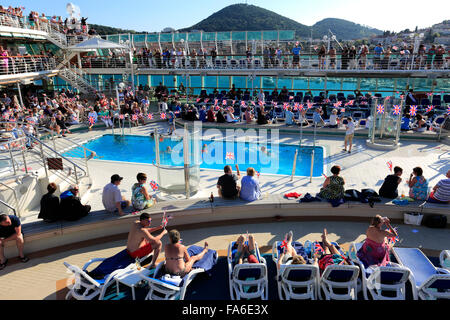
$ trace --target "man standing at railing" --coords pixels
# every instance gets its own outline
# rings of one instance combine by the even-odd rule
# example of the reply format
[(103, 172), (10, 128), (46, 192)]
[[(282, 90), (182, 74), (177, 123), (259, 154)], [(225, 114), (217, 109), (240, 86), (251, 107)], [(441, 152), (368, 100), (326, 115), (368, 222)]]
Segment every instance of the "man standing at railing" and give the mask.
[(297, 69), (301, 67), (300, 60), (300, 53), (302, 49), (298, 41), (292, 51), (293, 55), (293, 68), (295, 68), (296, 66)]
[(3, 270), (6, 266), (8, 262), (4, 255), (4, 244), (9, 241), (15, 241), (19, 252), (19, 257), (21, 262), (25, 263), (29, 261), (29, 258), (25, 257), (23, 252), (24, 246), (24, 237), (21, 228), (21, 223), (19, 219), (15, 216), (2, 214), (0, 217), (0, 270)]

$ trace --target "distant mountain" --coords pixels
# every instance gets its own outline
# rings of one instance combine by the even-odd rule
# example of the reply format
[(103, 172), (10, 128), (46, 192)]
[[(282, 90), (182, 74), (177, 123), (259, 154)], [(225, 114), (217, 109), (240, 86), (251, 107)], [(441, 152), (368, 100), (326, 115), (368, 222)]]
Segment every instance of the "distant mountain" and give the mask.
[[(190, 27), (179, 30), (181, 32), (196, 30), (202, 30), (206, 32), (235, 31), (250, 31), (273, 30), (295, 30), (297, 37), (309, 38), (311, 35), (311, 27), (307, 26), (263, 8), (252, 5), (240, 4), (234, 4), (226, 7), (198, 23)], [(328, 28), (340, 39), (350, 40), (364, 38), (374, 35), (382, 34), (383, 31), (359, 25), (349, 21), (341, 19), (328, 18), (316, 23), (313, 27), (313, 38), (321, 38), (328, 33)]]
[(287, 18), (268, 10), (253, 5), (239, 4), (235, 4), (226, 7), (191, 27), (180, 30), (178, 31), (183, 31), (202, 30), (206, 32), (233, 31), (249, 31), (272, 30), (295, 30), (299, 36), (305, 36), (310, 35), (310, 28), (291, 19)]
[(328, 18), (323, 20), (322, 20), (313, 25), (313, 37), (318, 38), (322, 37), (327, 34), (328, 30), (330, 30), (335, 34), (338, 39), (351, 40), (356, 39), (367, 38), (374, 35), (382, 35), (383, 31), (377, 29), (364, 26), (346, 20), (334, 18)]
[(129, 33), (133, 34), (137, 33), (136, 31), (132, 30), (125, 30), (123, 29), (106, 26), (93, 24), (89, 24), (89, 28), (91, 29), (95, 29), (96, 33), (100, 35), (105, 35), (122, 34)]

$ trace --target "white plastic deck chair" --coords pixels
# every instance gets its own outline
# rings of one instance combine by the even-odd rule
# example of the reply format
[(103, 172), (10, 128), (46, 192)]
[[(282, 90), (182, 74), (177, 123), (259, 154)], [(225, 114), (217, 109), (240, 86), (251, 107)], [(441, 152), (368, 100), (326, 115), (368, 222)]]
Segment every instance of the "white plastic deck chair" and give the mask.
[(423, 300), (450, 299), (450, 271), (442, 268), (436, 268), (426, 256), (418, 248), (394, 248), (393, 253), (399, 263), (403, 266), (407, 267), (411, 270), (411, 274), (409, 278), (413, 288), (413, 296), (416, 301), (419, 298)]
[(232, 300), (253, 299), (261, 298), (263, 300), (268, 300), (268, 280), (266, 260), (261, 256), (256, 242), (255, 247), (257, 258), (260, 263), (256, 263), (250, 264), (248, 263), (236, 265), (233, 264), (233, 247), (236, 242), (231, 242), (228, 249), (228, 254), (227, 258), (228, 262), (228, 268), (229, 284), (230, 296)]
[[(184, 300), (187, 289), (190, 284), (195, 278), (198, 274), (206, 272), (201, 268), (194, 268), (190, 273), (183, 278), (179, 285), (172, 284), (166, 281), (141, 275), (142, 279), (148, 282), (149, 287), (149, 291), (144, 300)], [(160, 271), (164, 267), (165, 263), (163, 260), (157, 267), (154, 273), (154, 275), (158, 277), (161, 276)], [(216, 262), (217, 262), (218, 257), (217, 255)]]
[(440, 263), (441, 267), (450, 271), (450, 250), (443, 250), (440, 254)]
[[(326, 300), (357, 300), (357, 283), (359, 272), (359, 267), (355, 265), (331, 265), (326, 268), (319, 282), (320, 287), (319, 290), (319, 296), (322, 301), (322, 295), (321, 291), (323, 290)], [(336, 289), (338, 291), (342, 290), (346, 293), (337, 293)]]
[(74, 283), (69, 286), (69, 291), (64, 299), (68, 300), (73, 297), (77, 300), (91, 300), (98, 296), (101, 301), (106, 290), (110, 285), (114, 283), (112, 280), (116, 274), (120, 273), (120, 269), (115, 271), (109, 275), (106, 279), (102, 280), (95, 280), (86, 273), (87, 268), (91, 264), (95, 262), (101, 262), (106, 259), (94, 259), (90, 261), (81, 269), (78, 266), (72, 265), (66, 262), (63, 263), (69, 271), (71, 271), (74, 275)]
[[(358, 265), (361, 271), (361, 281), (358, 279), (358, 291), (362, 291), (365, 300), (368, 300), (368, 291), (374, 300), (406, 300), (406, 282), (408, 281), (411, 271), (407, 268), (391, 262), (391, 266), (375, 267), (366, 269), (362, 261), (358, 258), (357, 253), (364, 243), (353, 243), (350, 246), (349, 255), (350, 259)], [(387, 296), (386, 292), (394, 293), (393, 296)]]
[[(105, 258), (95, 258), (88, 261), (81, 270), (78, 266), (72, 265), (66, 262), (63, 263), (69, 271), (73, 272), (75, 282), (69, 289), (69, 291), (65, 298), (67, 301), (72, 297), (78, 300), (91, 300), (99, 294), (99, 300), (103, 300), (105, 294), (107, 289), (113, 282), (114, 277), (122, 272), (122, 269), (118, 269), (113, 272), (102, 280), (96, 280), (91, 277), (87, 274), (87, 270), (91, 264), (101, 262), (107, 259)], [(138, 260), (142, 263), (151, 257), (152, 253), (150, 254)]]
[[(280, 266), (280, 270), (277, 270), (277, 276), (278, 294), (280, 300), (304, 300), (306, 299), (317, 300), (317, 295), (319, 283), (319, 268), (314, 265), (293, 265), (289, 262)], [(281, 243), (277, 241), (273, 244), (272, 251), (272, 258), (274, 263), (277, 264), (279, 257), (278, 247)]]

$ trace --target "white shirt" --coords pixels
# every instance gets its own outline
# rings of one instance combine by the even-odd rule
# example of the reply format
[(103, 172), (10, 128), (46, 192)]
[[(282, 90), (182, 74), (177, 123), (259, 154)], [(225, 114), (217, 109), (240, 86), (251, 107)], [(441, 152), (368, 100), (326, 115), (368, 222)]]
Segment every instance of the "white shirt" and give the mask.
[(114, 212), (116, 209), (116, 204), (117, 202), (121, 202), (123, 200), (119, 188), (115, 185), (111, 183), (110, 183), (105, 186), (103, 190), (102, 201), (105, 208), (108, 212)]
[(355, 125), (354, 122), (350, 121), (347, 126), (346, 136), (347, 135), (355, 134), (354, 133), (355, 129)]
[(234, 122), (234, 117), (231, 113), (228, 113), (226, 114), (227, 122)]
[(160, 104), (160, 106), (161, 112), (165, 112), (163, 113), (167, 112), (168, 108), (168, 107), (167, 103), (163, 102)]
[(337, 120), (338, 116), (334, 114), (332, 114), (329, 119), (330, 125), (334, 126), (337, 125)]

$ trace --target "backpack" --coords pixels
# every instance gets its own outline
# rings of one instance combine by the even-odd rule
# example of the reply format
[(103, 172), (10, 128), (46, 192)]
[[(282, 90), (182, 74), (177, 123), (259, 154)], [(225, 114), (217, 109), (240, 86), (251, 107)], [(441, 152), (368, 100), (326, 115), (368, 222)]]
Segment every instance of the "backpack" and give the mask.
[(350, 189), (348, 190), (346, 190), (344, 196), (345, 201), (360, 201), (361, 196), (361, 192), (357, 191), (359, 190)]
[(424, 217), (423, 221), (423, 225), (430, 228), (446, 228), (447, 224), (447, 217), (443, 215), (428, 215)]

